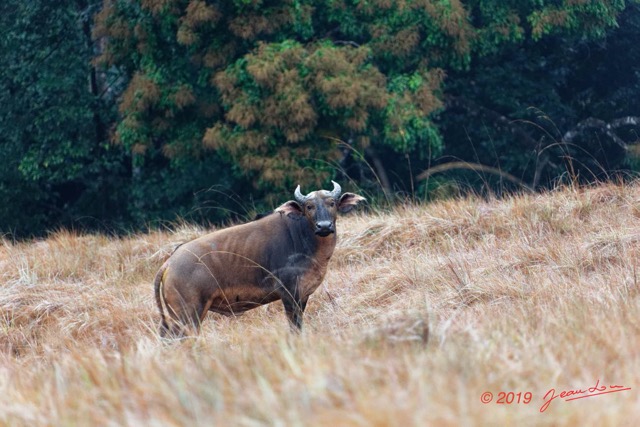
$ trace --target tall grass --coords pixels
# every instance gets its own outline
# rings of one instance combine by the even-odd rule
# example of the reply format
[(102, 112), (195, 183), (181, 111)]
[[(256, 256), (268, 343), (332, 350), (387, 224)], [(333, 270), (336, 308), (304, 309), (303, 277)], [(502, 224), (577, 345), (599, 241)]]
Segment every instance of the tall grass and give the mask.
[[(495, 202), (471, 199), (400, 207), (390, 212), (341, 218), (338, 224), (339, 242), (323, 287), (312, 296), (305, 315), (305, 331), (299, 336), (290, 335), (280, 302), (254, 310), (236, 319), (209, 314), (200, 337), (164, 344), (155, 334), (158, 319), (151, 284), (155, 272), (176, 244), (206, 232), (185, 225), (176, 230), (117, 238), (58, 231), (45, 240), (28, 243), (3, 242), (0, 251), (0, 425), (238, 425), (242, 426), (533, 425), (634, 425), (640, 418), (640, 221), (640, 184), (622, 186), (608, 185), (587, 189), (566, 188), (542, 195), (522, 195)], [(625, 385), (630, 390), (575, 400), (554, 399), (545, 412), (539, 412), (548, 391), (583, 390), (598, 384)], [(521, 393), (521, 403), (496, 404), (500, 392)], [(483, 392), (493, 392), (492, 403), (481, 403)], [(522, 400), (528, 391), (533, 396), (527, 405)]]

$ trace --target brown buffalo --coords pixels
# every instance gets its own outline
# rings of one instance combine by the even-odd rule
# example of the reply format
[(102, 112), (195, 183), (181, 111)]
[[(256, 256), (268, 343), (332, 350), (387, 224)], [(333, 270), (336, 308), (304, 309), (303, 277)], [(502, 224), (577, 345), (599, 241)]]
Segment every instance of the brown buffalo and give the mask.
[(229, 315), (235, 315), (281, 299), (288, 319), (295, 331), (301, 329), (303, 313), (310, 295), (318, 288), (324, 277), (336, 244), (336, 217), (338, 212), (347, 213), (364, 198), (352, 193), (341, 194), (341, 187), (333, 181), (333, 191), (319, 190), (303, 196), (298, 185), (295, 191), (295, 199), (284, 203), (273, 212), (255, 221), (213, 232), (180, 246), (160, 268), (154, 282), (156, 299), (161, 315), (161, 336), (179, 336), (191, 331), (196, 332), (208, 311)]

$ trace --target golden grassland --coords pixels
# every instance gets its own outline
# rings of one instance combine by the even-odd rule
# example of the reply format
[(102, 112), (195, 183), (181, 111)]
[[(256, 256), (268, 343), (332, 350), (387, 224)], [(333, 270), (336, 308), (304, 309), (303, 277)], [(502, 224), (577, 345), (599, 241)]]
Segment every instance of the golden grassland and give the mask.
[[(60, 425), (382, 426), (531, 425), (636, 425), (640, 417), (640, 184), (559, 189), (543, 195), (522, 195), (500, 200), (466, 199), (400, 207), (391, 211), (347, 216), (338, 221), (339, 243), (323, 286), (311, 297), (305, 317), (305, 330), (300, 336), (290, 335), (280, 302), (231, 318), (210, 314), (199, 337), (166, 343), (156, 336), (158, 316), (151, 285), (155, 272), (177, 244), (206, 232), (189, 226), (120, 238), (60, 231), (43, 240), (25, 243), (2, 242), (0, 256), (0, 425), (21, 426)], [(539, 411), (550, 388), (576, 397), (595, 393), (597, 388), (619, 385), (632, 389), (574, 400), (554, 399), (544, 413)], [(498, 404), (499, 392), (513, 392), (513, 403)], [(480, 402), (484, 392), (494, 393), (490, 404)]]

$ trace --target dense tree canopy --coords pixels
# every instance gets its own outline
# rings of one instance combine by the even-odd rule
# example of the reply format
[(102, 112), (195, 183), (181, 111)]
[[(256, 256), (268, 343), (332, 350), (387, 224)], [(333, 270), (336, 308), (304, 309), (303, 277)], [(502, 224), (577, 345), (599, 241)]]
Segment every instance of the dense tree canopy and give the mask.
[(3, 159), (3, 166), (0, 170), (0, 230), (22, 234), (61, 224), (71, 224), (76, 217), (91, 217), (99, 220), (116, 212), (120, 203), (117, 188), (124, 155), (110, 146), (106, 131), (107, 123), (115, 119), (98, 95), (98, 87), (90, 63), (95, 51), (91, 33), (92, 17), (95, 10), (87, 1), (71, 1), (55, 3), (43, 0), (29, 2), (3, 1), (0, 6), (0, 25), (3, 35), (0, 39), (0, 62), (3, 66), (0, 75), (0, 155)]
[(419, 196), (446, 193), (462, 180), (473, 188), (545, 187), (566, 176), (588, 181), (613, 176), (617, 171), (636, 168), (640, 50), (640, 6), (636, 1), (600, 0), (459, 1), (389, 0), (274, 1), (132, 0), (25, 2), (10, 0), (1, 5), (0, 24), (4, 34), (0, 51), (5, 69), (0, 72), (0, 149), (7, 161), (0, 174), (0, 196), (13, 202), (0, 209), (4, 232), (33, 233), (58, 224), (77, 225), (79, 217), (132, 225), (178, 216), (211, 222), (272, 203), (300, 183), (307, 188), (325, 185), (331, 177), (351, 181), (372, 193), (406, 191)]

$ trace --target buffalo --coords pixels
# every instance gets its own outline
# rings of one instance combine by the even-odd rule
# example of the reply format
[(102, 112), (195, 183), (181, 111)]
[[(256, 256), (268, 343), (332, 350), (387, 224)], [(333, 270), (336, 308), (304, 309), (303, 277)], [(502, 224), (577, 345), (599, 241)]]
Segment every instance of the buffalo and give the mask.
[(349, 192), (342, 194), (340, 185), (332, 181), (333, 191), (319, 190), (303, 196), (298, 185), (294, 193), (296, 199), (287, 201), (272, 212), (254, 221), (216, 231), (179, 246), (158, 271), (154, 283), (156, 300), (161, 315), (160, 336), (179, 336), (198, 331), (208, 311), (229, 315), (235, 315), (281, 299), (292, 330), (299, 331), (302, 327), (302, 318), (309, 297), (322, 282), (337, 241), (336, 228), (337, 213), (347, 213), (366, 198)]

